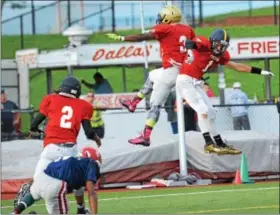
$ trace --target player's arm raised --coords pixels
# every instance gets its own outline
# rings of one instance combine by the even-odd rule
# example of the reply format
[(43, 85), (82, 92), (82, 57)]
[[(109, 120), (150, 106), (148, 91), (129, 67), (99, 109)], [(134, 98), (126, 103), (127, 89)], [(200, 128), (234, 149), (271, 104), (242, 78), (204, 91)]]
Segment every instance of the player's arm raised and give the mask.
[(107, 37), (114, 40), (119, 41), (135, 42), (139, 42), (147, 40), (155, 40), (156, 38), (154, 34), (155, 33), (150, 32), (148, 33), (138, 34), (134, 35), (122, 36), (112, 33), (110, 33), (106, 34)]
[(253, 67), (242, 63), (232, 62), (234, 61), (231, 61), (227, 62), (224, 66), (230, 69), (232, 69), (236, 71), (241, 72), (252, 73), (262, 75), (269, 75), (274, 76), (274, 74), (272, 72), (266, 71), (262, 69), (257, 67)]
[(98, 204), (98, 199), (97, 194), (94, 189), (94, 183), (91, 181), (87, 181), (86, 184), (86, 188), (88, 192), (88, 198), (90, 209), (92, 214), (97, 214)]

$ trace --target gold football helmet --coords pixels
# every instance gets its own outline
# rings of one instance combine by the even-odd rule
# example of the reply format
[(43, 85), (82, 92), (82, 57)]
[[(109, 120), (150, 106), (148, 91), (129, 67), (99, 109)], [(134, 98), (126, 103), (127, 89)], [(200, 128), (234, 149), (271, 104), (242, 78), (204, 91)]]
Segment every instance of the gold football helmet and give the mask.
[(158, 17), (156, 21), (157, 24), (164, 23), (168, 24), (175, 23), (179, 23), (181, 21), (182, 17), (181, 11), (176, 7), (172, 5), (173, 6), (166, 6), (162, 9), (158, 15)]

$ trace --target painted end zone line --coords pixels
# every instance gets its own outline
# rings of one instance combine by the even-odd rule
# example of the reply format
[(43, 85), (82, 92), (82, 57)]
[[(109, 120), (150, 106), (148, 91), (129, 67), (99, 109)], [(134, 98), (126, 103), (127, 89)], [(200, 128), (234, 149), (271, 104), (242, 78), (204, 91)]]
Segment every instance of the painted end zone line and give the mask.
[[(125, 197), (107, 198), (97, 200), (100, 201), (111, 201), (126, 200), (139, 199), (148, 198), (163, 197), (176, 196), (193, 195), (208, 194), (217, 193), (236, 192), (254, 191), (267, 190), (279, 190), (279, 187), (270, 187), (266, 188), (264, 187), (262, 188), (257, 188), (239, 189), (229, 189), (225, 190), (207, 191), (196, 192), (180, 193), (167, 194), (155, 195), (137, 196)], [(32, 206), (35, 207), (46, 205), (44, 204), (36, 204)], [(13, 206), (3, 206), (2, 209), (9, 208), (13, 208)], [(75, 201), (71, 201), (68, 203), (75, 203)]]

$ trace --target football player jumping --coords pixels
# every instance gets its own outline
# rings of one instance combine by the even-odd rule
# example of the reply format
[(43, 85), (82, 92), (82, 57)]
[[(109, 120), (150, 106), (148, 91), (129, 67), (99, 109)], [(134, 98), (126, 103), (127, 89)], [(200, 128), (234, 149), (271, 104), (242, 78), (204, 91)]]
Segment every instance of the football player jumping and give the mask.
[[(217, 67), (218, 64), (223, 65), (228, 68), (241, 72), (251, 73), (261, 75), (273, 75), (273, 73), (260, 69), (262, 68), (252, 67), (248, 65), (231, 61), (229, 52), (227, 50), (230, 41), (230, 37), (227, 31), (222, 29), (216, 29), (211, 34), (209, 39), (202, 36), (199, 36), (191, 40), (186, 40), (186, 48), (191, 51), (190, 55), (187, 60), (183, 64), (180, 70), (180, 73), (177, 78), (176, 87), (179, 92), (181, 97), (186, 100), (189, 105), (197, 112), (198, 118), (198, 123), (203, 136), (205, 140), (205, 145), (204, 149), (206, 153), (229, 154), (240, 154), (241, 151), (225, 144), (221, 137), (216, 131), (214, 125), (214, 121), (216, 112), (211, 103), (210, 100), (202, 88), (202, 76), (208, 69)], [(213, 136), (214, 142), (211, 136)]]
[[(87, 138), (94, 140), (100, 147), (101, 142), (99, 137), (95, 133), (91, 127), (90, 121), (93, 113), (93, 106), (84, 100), (79, 99), (81, 92), (81, 84), (75, 77), (67, 77), (62, 82), (57, 92), (53, 94), (46, 95), (40, 104), (39, 111), (31, 125), (31, 134), (35, 135), (40, 132), (38, 128), (39, 124), (43, 122), (47, 118), (48, 121), (46, 126), (45, 133), (43, 150), (38, 161), (33, 178), (42, 173), (50, 162), (64, 156), (77, 156), (77, 146), (76, 141), (82, 124)], [(84, 200), (83, 189), (74, 191), (77, 203), (77, 214), (86, 214), (86, 209), (84, 205)], [(28, 195), (31, 183), (22, 186), (15, 201), (15, 206), (19, 202), (24, 195)]]
[(30, 198), (37, 200), (43, 198), (45, 201), (46, 207), (49, 214), (67, 214), (69, 206), (67, 200), (66, 195), (74, 189), (79, 189), (85, 186), (88, 192), (88, 199), (91, 213), (97, 214), (97, 195), (94, 188), (100, 177), (100, 170), (101, 156), (93, 147), (84, 147), (81, 151), (80, 156), (76, 157), (64, 156), (48, 164), (45, 170), (36, 175), (30, 189), (31, 197), (25, 196), (13, 211), (13, 214), (20, 214), (27, 208), (31, 206)]
[(160, 109), (166, 100), (172, 89), (175, 85), (177, 76), (179, 73), (179, 68), (182, 64), (187, 51), (184, 45), (185, 41), (193, 39), (195, 36), (193, 29), (189, 26), (182, 24), (181, 25), (182, 15), (179, 9), (174, 6), (165, 6), (158, 15), (157, 23), (149, 33), (140, 34), (138, 35), (120, 36), (112, 33), (106, 34), (109, 38), (120, 41), (133, 42), (138, 42), (146, 40), (158, 40), (160, 44), (162, 63), (162, 67), (154, 70), (149, 73), (149, 76), (144, 85), (133, 99), (121, 101), (121, 104), (131, 112), (135, 111), (137, 105), (143, 98), (151, 93), (150, 104), (151, 108), (148, 114), (143, 132), (139, 137), (129, 140), (129, 143), (137, 145), (150, 146), (150, 137), (153, 128), (159, 119), (160, 113)]

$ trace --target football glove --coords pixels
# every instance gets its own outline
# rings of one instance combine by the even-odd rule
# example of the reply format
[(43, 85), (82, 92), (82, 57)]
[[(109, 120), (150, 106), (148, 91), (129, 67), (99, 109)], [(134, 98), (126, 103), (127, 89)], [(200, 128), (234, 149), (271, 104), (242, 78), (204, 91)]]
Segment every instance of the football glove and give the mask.
[(261, 73), (261, 75), (268, 75), (275, 76), (273, 73), (268, 71), (262, 70)]
[(124, 36), (121, 36), (114, 33), (107, 33), (109, 34), (104, 34), (110, 39), (112, 39), (118, 41), (124, 41)]

